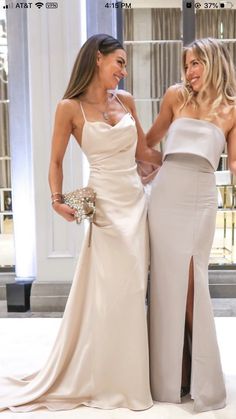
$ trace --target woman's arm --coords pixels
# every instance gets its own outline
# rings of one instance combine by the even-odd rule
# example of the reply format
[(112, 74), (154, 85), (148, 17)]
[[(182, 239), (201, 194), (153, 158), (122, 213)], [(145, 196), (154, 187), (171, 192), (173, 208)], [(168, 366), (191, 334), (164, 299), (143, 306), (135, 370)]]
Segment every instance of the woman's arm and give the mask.
[(118, 94), (120, 94), (121, 99), (125, 105), (130, 111), (135, 121), (138, 137), (136, 152), (136, 159), (139, 160), (151, 163), (155, 166), (160, 166), (162, 161), (162, 155), (159, 151), (151, 149), (147, 144), (144, 132), (139, 121), (134, 100), (131, 94), (125, 91), (119, 91)]
[(63, 160), (72, 130), (72, 120), (73, 110), (71, 105), (68, 100), (62, 100), (58, 105), (56, 110), (53, 134), (52, 140), (51, 153), (50, 163), (49, 168), (49, 183), (52, 195), (53, 209), (59, 214), (69, 221), (74, 221), (74, 210), (68, 206), (60, 202), (60, 195), (55, 194), (62, 194), (63, 170)]
[(178, 86), (170, 86), (167, 90), (164, 96), (161, 104), (160, 111), (153, 124), (146, 136), (148, 146), (153, 147), (162, 140), (168, 129), (173, 119), (174, 113), (174, 108), (178, 101)]
[(227, 144), (228, 162), (229, 168), (231, 172), (235, 175), (236, 175), (236, 121), (233, 126), (229, 132), (227, 136)]

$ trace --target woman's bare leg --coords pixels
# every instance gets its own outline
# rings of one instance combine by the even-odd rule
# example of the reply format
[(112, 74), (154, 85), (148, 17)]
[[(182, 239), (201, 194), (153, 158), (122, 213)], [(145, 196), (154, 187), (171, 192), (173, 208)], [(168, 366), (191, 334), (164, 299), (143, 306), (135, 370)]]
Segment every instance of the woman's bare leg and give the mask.
[(193, 316), (194, 292), (194, 277), (193, 262), (193, 258), (191, 258), (189, 270), (189, 280), (187, 297), (186, 308), (185, 332), (184, 339), (183, 357), (182, 370), (182, 387), (188, 388), (190, 387), (191, 369), (191, 342), (192, 338)]

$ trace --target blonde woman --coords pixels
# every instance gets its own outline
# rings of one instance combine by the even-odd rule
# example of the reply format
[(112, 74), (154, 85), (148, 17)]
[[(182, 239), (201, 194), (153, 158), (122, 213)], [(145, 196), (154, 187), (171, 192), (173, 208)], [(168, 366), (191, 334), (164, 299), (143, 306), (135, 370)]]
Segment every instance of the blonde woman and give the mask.
[(151, 384), (153, 399), (160, 401), (178, 403), (189, 391), (193, 400), (195, 411), (200, 412), (224, 407), (226, 395), (208, 286), (208, 261), (215, 229), (217, 202), (214, 172), (217, 168), (221, 154), (227, 144), (229, 167), (236, 175), (236, 83), (233, 63), (225, 46), (216, 40), (208, 38), (195, 41), (183, 50), (183, 83), (169, 88), (164, 96), (160, 112), (147, 135), (149, 145), (154, 147), (166, 134), (166, 140), (162, 166), (153, 183), (149, 209), (149, 219), (151, 238), (150, 344), (151, 366)]
[(6, 381), (0, 388), (0, 410), (9, 408), (20, 413), (44, 407), (50, 410), (66, 410), (82, 405), (107, 409), (123, 407), (135, 410), (148, 409), (152, 404), (149, 381), (149, 367), (148, 344), (145, 303), (149, 254), (148, 244), (147, 205), (144, 190), (138, 174), (135, 158), (158, 162), (160, 154), (146, 147), (144, 134), (138, 120), (132, 96), (124, 91), (116, 90), (119, 81), (127, 75), (126, 67), (127, 61), (126, 52), (118, 40), (107, 34), (97, 34), (88, 39), (78, 54), (64, 98), (58, 104), (56, 113), (49, 174), (53, 209), (68, 221), (74, 221), (74, 210), (62, 202), (63, 160), (71, 133), (90, 162), (89, 186), (96, 191), (96, 214), (90, 246), (88, 234), (85, 239), (57, 339), (45, 366), (37, 374), (23, 379)]

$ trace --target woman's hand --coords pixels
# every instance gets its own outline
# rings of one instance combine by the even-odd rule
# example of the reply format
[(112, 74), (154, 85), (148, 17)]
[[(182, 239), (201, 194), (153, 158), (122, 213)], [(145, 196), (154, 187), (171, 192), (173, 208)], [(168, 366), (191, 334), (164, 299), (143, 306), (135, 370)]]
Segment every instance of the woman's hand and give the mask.
[(137, 170), (143, 184), (144, 185), (146, 185), (152, 181), (155, 177), (160, 168), (160, 165), (138, 160), (136, 160), (137, 164)]
[(75, 216), (74, 218), (75, 210), (76, 209), (71, 208), (67, 205), (63, 203), (59, 202), (56, 202), (52, 205), (54, 210), (60, 215), (68, 221), (70, 222), (75, 221)]

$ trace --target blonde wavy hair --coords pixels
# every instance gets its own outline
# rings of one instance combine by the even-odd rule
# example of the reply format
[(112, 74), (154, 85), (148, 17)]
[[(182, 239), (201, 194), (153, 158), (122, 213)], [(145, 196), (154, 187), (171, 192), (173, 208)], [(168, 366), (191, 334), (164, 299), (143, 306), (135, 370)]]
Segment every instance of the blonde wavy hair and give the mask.
[[(186, 47), (184, 47), (182, 58), (182, 67), (183, 81), (181, 91), (183, 102), (181, 109), (185, 106), (191, 103), (198, 107), (202, 104), (209, 106), (209, 111), (208, 118), (211, 119), (217, 115), (217, 110), (221, 104), (236, 104), (236, 77), (234, 64), (228, 50), (224, 44), (215, 39), (209, 38), (202, 38), (194, 41)], [(185, 64), (186, 66), (186, 54), (190, 50), (203, 65), (204, 69), (203, 76), (203, 86), (199, 92), (195, 93), (186, 79)]]

